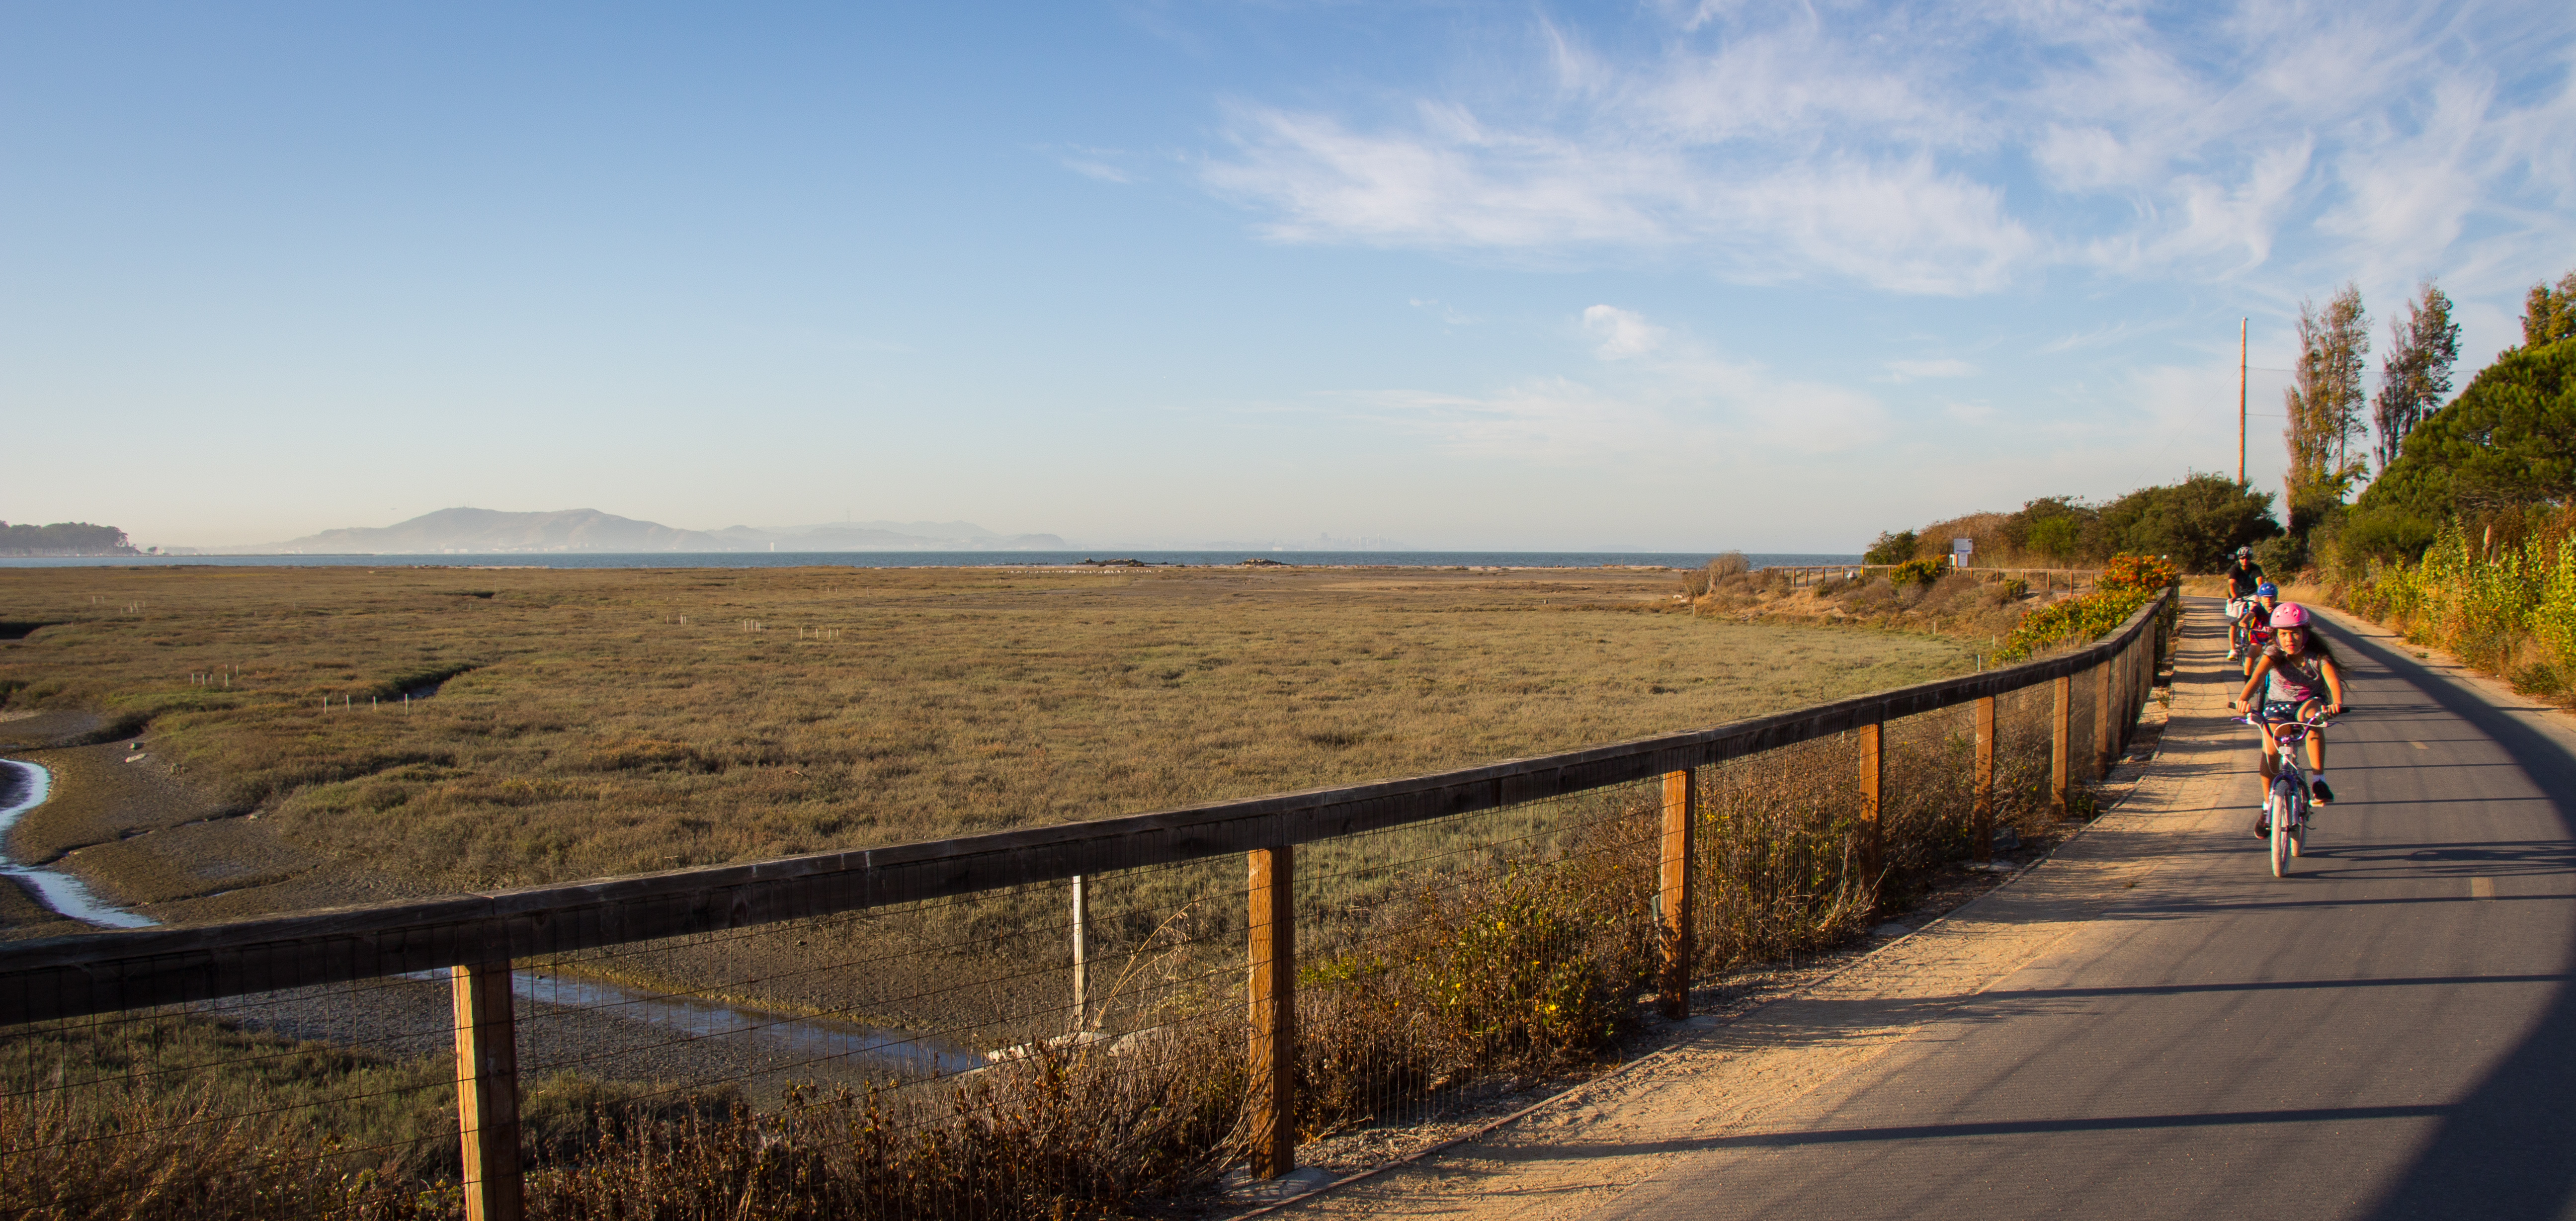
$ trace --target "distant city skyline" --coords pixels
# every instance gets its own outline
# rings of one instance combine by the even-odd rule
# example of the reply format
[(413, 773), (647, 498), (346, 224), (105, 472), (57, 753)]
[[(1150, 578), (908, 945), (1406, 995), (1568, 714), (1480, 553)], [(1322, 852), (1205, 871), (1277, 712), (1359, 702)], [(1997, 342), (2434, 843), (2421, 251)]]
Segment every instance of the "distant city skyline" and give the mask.
[(1387, 538), (1421, 549), (1850, 551), (1878, 533), (2057, 493), (2097, 498), (2236, 465), (2237, 319), (2251, 318), (2251, 479), (2278, 487), (2280, 408), (2300, 301), (2358, 282), (2384, 348), (2388, 321), (2426, 276), (2459, 301), (2461, 381), (2517, 337), (2522, 291), (2576, 264), (2576, 8), (2546, 3), (2263, 3), (1966, 11), (1955, 5), (1063, 6), (924, 10), (131, 5), (0, 8), (0, 302), (0, 520), (116, 524), (142, 545), (221, 547), (401, 521), (445, 506), (580, 507), (703, 531), (746, 522), (967, 521), (1116, 547), (1221, 539)]

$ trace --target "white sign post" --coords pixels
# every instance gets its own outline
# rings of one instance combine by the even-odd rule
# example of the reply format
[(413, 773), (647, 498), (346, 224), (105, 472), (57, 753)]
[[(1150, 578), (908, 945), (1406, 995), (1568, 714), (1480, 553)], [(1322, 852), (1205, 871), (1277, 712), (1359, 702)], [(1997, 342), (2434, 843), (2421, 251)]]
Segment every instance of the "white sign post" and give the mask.
[(1953, 539), (1951, 558), (1954, 568), (1966, 568), (1974, 551), (1974, 539), (1969, 537), (1958, 537)]

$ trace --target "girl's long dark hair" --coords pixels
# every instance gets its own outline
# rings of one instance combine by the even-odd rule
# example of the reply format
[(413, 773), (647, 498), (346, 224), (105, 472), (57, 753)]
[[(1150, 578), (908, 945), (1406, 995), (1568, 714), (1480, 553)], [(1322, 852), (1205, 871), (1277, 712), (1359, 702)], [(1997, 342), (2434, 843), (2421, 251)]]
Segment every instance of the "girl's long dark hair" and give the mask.
[[(2302, 653), (2312, 653), (2322, 661), (2333, 662), (2340, 667), (2340, 660), (2323, 634), (2318, 630), (2320, 623), (2312, 611), (2308, 620), (2303, 626), (2307, 644)], [(2269, 647), (2276, 650), (2280, 649), (2277, 639)]]

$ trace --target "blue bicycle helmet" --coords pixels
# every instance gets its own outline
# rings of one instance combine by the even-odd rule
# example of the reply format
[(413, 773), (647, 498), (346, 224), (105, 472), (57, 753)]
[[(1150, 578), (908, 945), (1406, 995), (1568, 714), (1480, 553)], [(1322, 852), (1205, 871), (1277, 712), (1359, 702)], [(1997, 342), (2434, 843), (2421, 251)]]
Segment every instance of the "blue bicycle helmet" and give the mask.
[(2277, 585), (2267, 580), (2258, 584), (2255, 594), (2256, 597), (2277, 599), (2279, 592)]

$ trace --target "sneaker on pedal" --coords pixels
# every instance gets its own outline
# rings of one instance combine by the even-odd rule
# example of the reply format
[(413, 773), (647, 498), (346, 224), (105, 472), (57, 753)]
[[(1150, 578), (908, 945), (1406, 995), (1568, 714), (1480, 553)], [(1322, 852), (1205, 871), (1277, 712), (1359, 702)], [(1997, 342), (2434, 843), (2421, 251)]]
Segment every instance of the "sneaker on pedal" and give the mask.
[(2321, 804), (2333, 802), (2334, 798), (2331, 790), (2322, 778), (2311, 781), (2311, 793), (2315, 801)]
[(2269, 809), (2268, 804), (2259, 812), (2251, 833), (2257, 838), (2266, 838), (2269, 833)]

